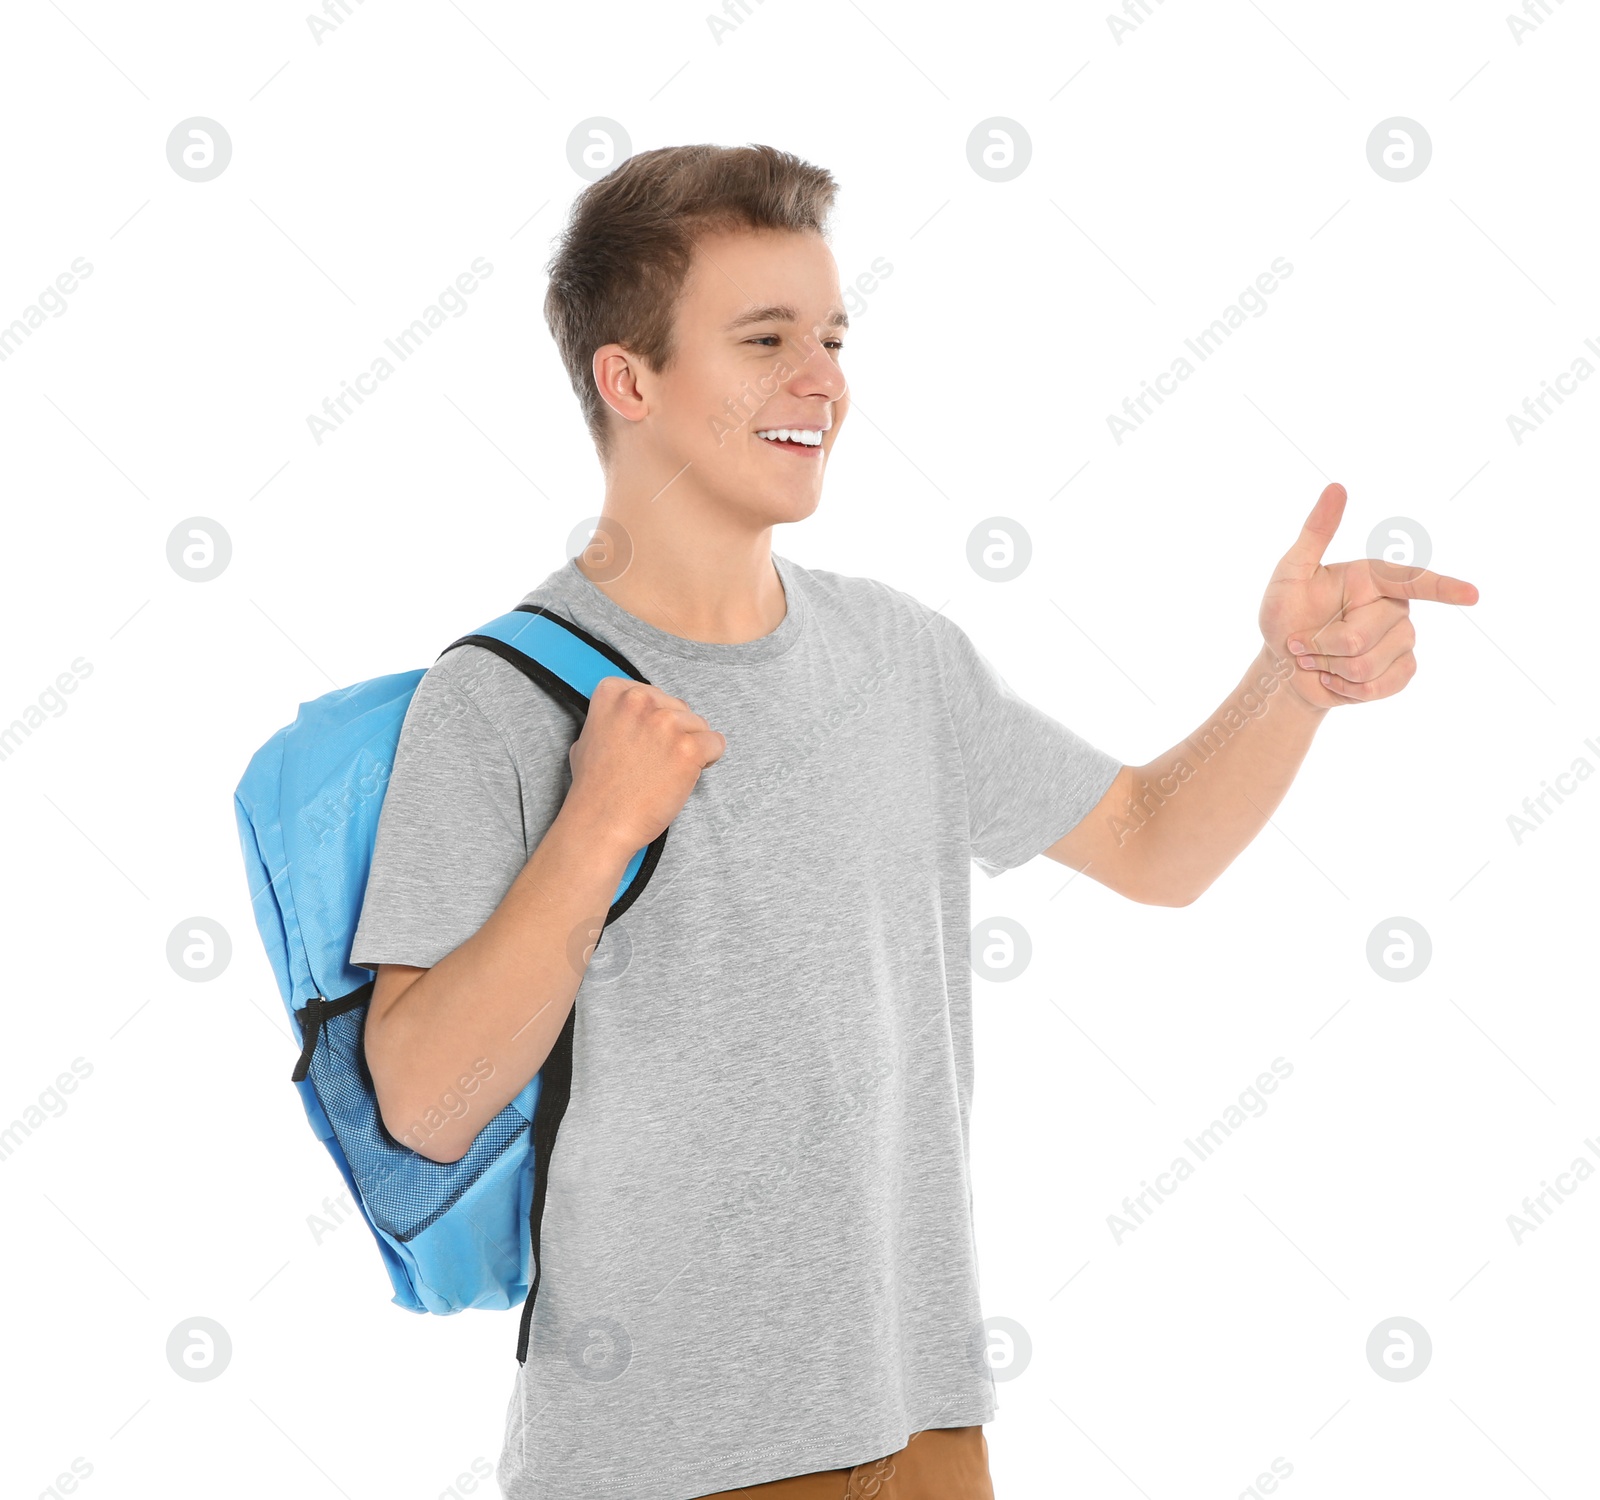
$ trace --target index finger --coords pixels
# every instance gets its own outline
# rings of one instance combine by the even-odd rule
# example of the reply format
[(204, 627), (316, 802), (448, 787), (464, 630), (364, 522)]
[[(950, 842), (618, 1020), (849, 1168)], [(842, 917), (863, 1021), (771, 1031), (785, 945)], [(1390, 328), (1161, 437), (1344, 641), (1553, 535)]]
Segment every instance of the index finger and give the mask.
[(1470, 605), (1478, 602), (1479, 590), (1469, 582), (1421, 568), (1406, 567), (1369, 558), (1371, 576), (1380, 593), (1391, 598), (1416, 599), (1460, 605)]

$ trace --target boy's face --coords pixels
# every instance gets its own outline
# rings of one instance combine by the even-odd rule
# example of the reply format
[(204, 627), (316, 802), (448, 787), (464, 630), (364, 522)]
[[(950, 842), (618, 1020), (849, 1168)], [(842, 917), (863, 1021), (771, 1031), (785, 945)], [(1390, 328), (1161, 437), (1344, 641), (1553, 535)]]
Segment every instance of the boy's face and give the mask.
[[(756, 528), (806, 518), (819, 504), (824, 470), (848, 405), (846, 381), (838, 363), (847, 328), (836, 264), (824, 240), (815, 233), (736, 230), (701, 236), (675, 315), (675, 355), (668, 369), (658, 373), (632, 362), (636, 420), (620, 423), (616, 452), (623, 465), (612, 477), (632, 490), (665, 486), (658, 504), (692, 504), (746, 517)], [(761, 436), (778, 429), (801, 430), (811, 443)]]

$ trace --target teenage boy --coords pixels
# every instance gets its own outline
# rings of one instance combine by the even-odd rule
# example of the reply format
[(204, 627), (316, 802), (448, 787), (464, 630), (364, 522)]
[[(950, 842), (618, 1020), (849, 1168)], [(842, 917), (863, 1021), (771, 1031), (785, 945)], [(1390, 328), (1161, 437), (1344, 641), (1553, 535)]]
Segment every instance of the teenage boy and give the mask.
[[(710, 1495), (990, 1500), (984, 1425), (997, 1407), (982, 1331), (967, 1155), (972, 1062), (969, 862), (996, 876), (1042, 852), (1138, 902), (1179, 907), (1195, 900), (1254, 837), (1285, 794), (1327, 709), (1396, 694), (1415, 672), (1409, 599), (1474, 603), (1473, 586), (1421, 570), (1319, 561), (1342, 516), (1344, 490), (1330, 484), (1274, 573), (1259, 612), (1263, 647), (1197, 734), (1143, 766), (1126, 766), (1016, 695), (951, 621), (892, 586), (801, 566), (771, 551), (772, 528), (811, 516), (849, 404), (841, 357), (847, 323), (825, 230), (837, 185), (826, 171), (772, 148), (691, 146), (640, 153), (580, 194), (551, 264), (546, 314), (605, 470), (602, 546), (564, 564), (525, 597), (578, 625), (643, 675), (605, 678), (581, 718), (488, 650), (467, 646), (441, 657), (420, 682), (398, 746), (352, 961), (377, 971), (364, 1045), (386, 1126), (435, 1161), (452, 1162), (549, 1059), (571, 1073), (538, 1228), (532, 1316), (496, 1477), (514, 1500), (681, 1500)], [(604, 926), (627, 861), (671, 826), (647, 885)], [(442, 1129), (414, 1130), (478, 1058), (493, 1072)], [(958, 403), (955, 379), (929, 387)]]

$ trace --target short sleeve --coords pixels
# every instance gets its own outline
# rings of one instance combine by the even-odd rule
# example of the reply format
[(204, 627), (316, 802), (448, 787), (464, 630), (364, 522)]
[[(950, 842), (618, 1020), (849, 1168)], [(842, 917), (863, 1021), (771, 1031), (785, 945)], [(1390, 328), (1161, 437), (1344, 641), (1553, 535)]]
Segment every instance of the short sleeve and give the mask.
[(973, 645), (961, 628), (940, 614), (931, 615), (948, 707), (960, 746), (966, 783), (971, 859), (991, 877), (1029, 861), (1066, 835), (1095, 807), (1113, 782), (1123, 764), (1017, 694)]
[(381, 811), (369, 878), (350, 962), (372, 970), (382, 962), (429, 968), (475, 933), (493, 912), (527, 860), (520, 782), (515, 762), (501, 734), (465, 691), (435, 666), (421, 679), (405, 717)]

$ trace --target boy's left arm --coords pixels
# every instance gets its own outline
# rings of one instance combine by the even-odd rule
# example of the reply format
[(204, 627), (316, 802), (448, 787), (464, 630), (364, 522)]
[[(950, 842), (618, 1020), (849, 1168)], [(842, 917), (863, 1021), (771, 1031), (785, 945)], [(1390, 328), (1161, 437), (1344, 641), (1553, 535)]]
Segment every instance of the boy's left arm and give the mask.
[(1125, 766), (1095, 809), (1046, 852), (1053, 859), (1089, 874), (1113, 890), (1143, 903), (1178, 906), (1193, 902), (1255, 837), (1285, 795), (1328, 708), (1345, 703), (1373, 701), (1399, 693), (1416, 671), (1411, 599), (1470, 605), (1479, 597), (1472, 584), (1423, 569), (1364, 559), (1326, 566), (1320, 559), (1338, 528), (1347, 495), (1341, 485), (1331, 483), (1322, 493), (1295, 543), (1281, 559), (1266, 590), (1258, 620), (1265, 644), (1229, 696), (1193, 735), (1143, 766)]

